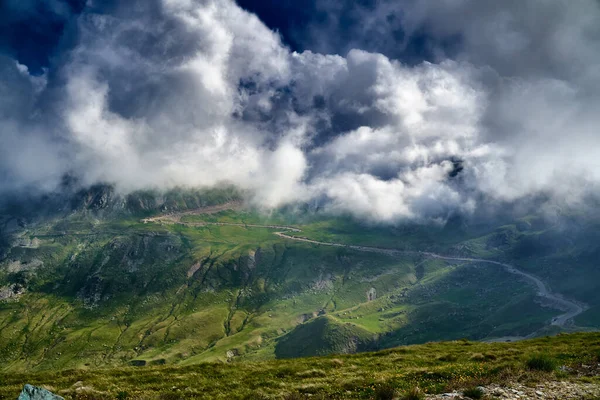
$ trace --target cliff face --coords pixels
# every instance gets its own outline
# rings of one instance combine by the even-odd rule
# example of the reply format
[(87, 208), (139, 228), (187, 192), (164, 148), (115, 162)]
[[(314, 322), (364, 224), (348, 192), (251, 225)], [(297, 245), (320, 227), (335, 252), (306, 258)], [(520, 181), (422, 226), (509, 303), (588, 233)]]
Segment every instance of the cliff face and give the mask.
[(23, 193), (0, 199), (0, 228), (2, 228), (2, 219), (13, 218), (21, 225), (44, 219), (69, 215), (75, 213), (83, 213), (98, 218), (107, 218), (128, 215), (138, 216), (168, 211), (181, 211), (225, 203), (229, 201), (238, 201), (242, 199), (242, 192), (231, 186), (225, 186), (208, 189), (197, 189), (175, 188), (167, 191), (153, 190), (147, 190), (124, 193), (119, 192), (114, 186), (106, 184), (99, 184), (84, 188), (79, 188), (72, 184), (67, 184), (54, 192), (41, 195)]

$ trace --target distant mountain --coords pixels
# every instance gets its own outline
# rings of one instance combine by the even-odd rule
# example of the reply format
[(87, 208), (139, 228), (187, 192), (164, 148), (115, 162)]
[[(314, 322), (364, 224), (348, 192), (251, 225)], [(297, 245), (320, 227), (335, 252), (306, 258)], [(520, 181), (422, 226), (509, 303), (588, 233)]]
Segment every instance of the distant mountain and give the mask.
[(89, 188), (67, 191), (32, 200), (5, 199), (0, 218), (0, 368), (7, 371), (156, 364), (191, 364), (206, 360), (239, 361), (355, 352), (436, 340), (514, 338), (600, 327), (599, 221), (594, 215), (573, 213), (551, 220), (534, 214), (485, 224), (455, 217), (444, 226), (409, 223), (382, 226), (299, 207), (276, 210), (267, 215), (244, 205), (242, 192), (230, 187), (207, 190), (176, 189), (167, 192), (145, 191), (121, 196), (111, 185), (100, 185)]

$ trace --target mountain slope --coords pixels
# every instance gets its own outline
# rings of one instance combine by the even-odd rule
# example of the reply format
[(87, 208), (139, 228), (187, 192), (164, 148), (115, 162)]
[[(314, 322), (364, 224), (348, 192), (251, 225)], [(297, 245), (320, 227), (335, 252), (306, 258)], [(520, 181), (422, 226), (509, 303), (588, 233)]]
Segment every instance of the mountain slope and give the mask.
[[(572, 274), (580, 290), (569, 290), (556, 274), (572, 251), (593, 255), (594, 244), (588, 240), (582, 250), (568, 241), (539, 254), (546, 262), (541, 269), (532, 253), (525, 251), (530, 240), (546, 241), (565, 232), (534, 219), (523, 219), (495, 228), (466, 227), (462, 225), (381, 227), (365, 225), (347, 218), (284, 210), (266, 216), (243, 207), (234, 191), (198, 192), (161, 195), (140, 192), (124, 199), (107, 189), (94, 188), (91, 194), (79, 194), (58, 211), (32, 215), (24, 211), (3, 214), (4, 254), (0, 267), (0, 359), (4, 370), (25, 370), (153, 364), (191, 364), (209, 360), (253, 360), (360, 350), (467, 337), (475, 340), (556, 332), (561, 327), (550, 327), (551, 320), (563, 312), (537, 295), (535, 286), (496, 265), (466, 261), (437, 259), (419, 251), (510, 261), (545, 280), (551, 289), (565, 290), (572, 299), (589, 304), (590, 310), (575, 319), (585, 321), (585, 326), (599, 327), (592, 314), (599, 301), (596, 281), (581, 278), (598, 273), (595, 265), (588, 256)], [(314, 339), (299, 351), (288, 344)], [(381, 251), (382, 247), (402, 250)]]
[(366, 329), (348, 322), (343, 323), (329, 316), (323, 316), (303, 324), (299, 325), (290, 332), (279, 339), (275, 349), (275, 355), (279, 358), (286, 358), (305, 357), (332, 354), (349, 354), (375, 347), (376, 337)]
[[(581, 333), (512, 343), (478, 343), (464, 340), (403, 347), (372, 353), (261, 362), (223, 363), (205, 363), (189, 366), (155, 366), (102, 369), (79, 369), (59, 373), (52, 371), (33, 373), (0, 373), (0, 398), (16, 398), (25, 382), (46, 387), (65, 397), (101, 399), (127, 398), (132, 399), (282, 399), (320, 398), (325, 399), (366, 399), (389, 398), (376, 395), (395, 390), (398, 395), (417, 387), (430, 394), (460, 391), (482, 385), (495, 393), (502, 389), (506, 395), (499, 398), (515, 398), (520, 391), (533, 393), (531, 397), (520, 394), (518, 398), (567, 398), (566, 392), (574, 393), (573, 398), (594, 400), (600, 393), (600, 335), (596, 333)], [(544, 397), (537, 395), (535, 391), (544, 391)]]

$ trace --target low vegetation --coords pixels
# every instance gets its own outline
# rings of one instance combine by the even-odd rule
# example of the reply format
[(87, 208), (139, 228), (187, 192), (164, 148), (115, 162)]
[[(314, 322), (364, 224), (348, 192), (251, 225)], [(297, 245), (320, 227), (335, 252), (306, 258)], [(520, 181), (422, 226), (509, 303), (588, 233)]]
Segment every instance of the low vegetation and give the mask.
[(401, 400), (421, 400), (425, 398), (425, 394), (421, 391), (419, 387), (415, 386), (406, 392), (401, 398)]
[(393, 385), (386, 383), (384, 383), (377, 386), (376, 385), (374, 396), (375, 400), (391, 400), (395, 398), (396, 394), (396, 389)]
[(550, 372), (554, 371), (557, 367), (557, 363), (556, 360), (547, 354), (537, 354), (528, 358), (526, 362), (527, 367), (531, 370), (535, 370), (539, 371)]
[[(15, 399), (25, 383), (43, 386), (69, 399), (226, 399), (230, 400), (239, 399), (421, 399), (425, 393), (440, 393), (452, 390), (470, 391), (469, 397), (474, 398), (474, 388), (496, 382), (517, 382), (528, 385), (559, 379), (600, 384), (599, 369), (590, 370), (600, 350), (600, 333), (578, 333), (511, 343), (485, 343), (466, 341), (454, 341), (402, 347), (370, 353), (260, 362), (208, 363), (186, 366), (153, 366), (104, 369), (85, 369), (31, 373), (8, 373), (0, 376), (0, 398)], [(536, 368), (548, 365), (548, 360), (553, 360), (560, 369)], [(473, 357), (476, 353), (494, 357)]]
[[(279, 212), (269, 216), (241, 208), (235, 193), (170, 193), (164, 205), (157, 206), (150, 192), (129, 199), (130, 209), (111, 208), (98, 212), (107, 193), (101, 192), (80, 197), (86, 208), (59, 218), (48, 217), (22, 227), (0, 250), (0, 299), (0, 342), (0, 372), (38, 371), (77, 368), (106, 368), (141, 365), (187, 365), (208, 361), (254, 361), (368, 351), (418, 343), (463, 338), (478, 340), (510, 336), (525, 336), (544, 329), (560, 311), (540, 305), (533, 286), (498, 267), (439, 260), (413, 253), (390, 255), (294, 241), (275, 235), (280, 225), (293, 226), (303, 231), (290, 233), (320, 241), (428, 251), (500, 259), (522, 239), (543, 231), (537, 226), (506, 225), (485, 236), (478, 228), (464, 231), (457, 224), (440, 227), (407, 226), (401, 229), (363, 225), (347, 218), (311, 214)], [(584, 281), (592, 298), (598, 294), (593, 277)], [(474, 354), (473, 362), (486, 361), (487, 354)], [(439, 361), (454, 362), (452, 356)], [(553, 287), (555, 281), (543, 275)]]
[[(442, 340), (482, 340), (558, 333), (562, 327), (548, 325), (562, 312), (539, 300), (534, 285), (495, 265), (436, 259), (418, 251), (505, 261), (533, 274), (559, 293), (590, 306), (572, 321), (576, 327), (600, 327), (600, 271), (597, 267), (600, 220), (573, 218), (570, 225), (586, 229), (560, 230), (533, 216), (481, 226), (450, 220), (445, 226), (405, 225), (394, 227), (365, 224), (344, 216), (329, 216), (318, 213), (279, 210), (267, 215), (242, 207), (240, 194), (229, 188), (205, 192), (178, 190), (158, 196), (144, 191), (120, 200), (110, 188), (96, 187), (71, 199), (51, 199), (27, 208), (17, 204), (0, 211), (0, 374), (36, 373), (73, 370), (75, 375), (102, 370), (107, 384), (90, 382), (94, 390), (124, 399), (148, 391), (164, 397), (177, 396), (158, 383), (146, 384), (143, 374), (171, 371), (182, 379), (193, 397), (211, 389), (191, 379), (185, 369), (206, 362), (278, 368), (263, 394), (285, 393), (374, 396), (374, 388), (391, 386), (400, 398), (417, 383), (422, 390), (433, 390), (428, 380), (422, 385), (420, 377), (404, 380), (411, 369), (399, 355), (396, 364), (370, 368), (356, 364), (358, 359), (336, 357), (323, 368), (318, 362), (296, 370), (295, 364), (254, 364), (268, 360), (356, 353)], [(427, 363), (418, 368), (453, 371), (459, 366), (502, 366), (505, 375), (507, 358), (485, 346), (463, 352), (441, 351), (427, 355)], [(512, 370), (529, 375), (558, 372), (531, 358), (545, 352), (527, 351), (510, 361)], [(364, 251), (344, 245), (384, 247), (411, 252), (397, 253)], [(142, 384), (115, 383), (115, 371), (125, 371)], [(303, 239), (340, 244), (336, 246), (296, 241), (275, 234), (283, 231)], [(234, 395), (238, 371), (225, 371), (231, 375)], [(435, 378), (446, 383), (457, 381), (453, 375)], [(74, 390), (64, 379), (59, 390)], [(557, 367), (565, 362), (550, 351)], [(327, 383), (332, 376), (345, 384)], [(369, 387), (360, 393), (355, 384)], [(296, 387), (296, 381), (309, 386)]]
[(463, 395), (470, 398), (470, 399), (477, 400), (482, 399), (484, 395), (484, 391), (479, 387), (470, 387), (472, 388), (468, 388), (463, 391)]

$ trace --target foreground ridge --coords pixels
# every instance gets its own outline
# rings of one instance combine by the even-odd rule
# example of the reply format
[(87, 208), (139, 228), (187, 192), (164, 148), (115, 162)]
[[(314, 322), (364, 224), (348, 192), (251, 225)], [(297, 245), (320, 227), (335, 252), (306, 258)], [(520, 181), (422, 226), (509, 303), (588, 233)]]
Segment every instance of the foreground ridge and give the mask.
[(577, 333), (506, 343), (492, 343), (472, 342), (464, 340), (407, 346), (371, 353), (257, 362), (225, 363), (204, 363), (186, 366), (156, 366), (140, 368), (84, 369), (56, 372), (0, 374), (0, 398), (15, 399), (26, 382), (48, 389), (65, 398), (88, 399), (245, 399), (400, 399), (411, 391), (419, 394), (419, 399), (463, 398), (480, 390), (486, 399), (597, 399), (600, 394), (600, 333)]

